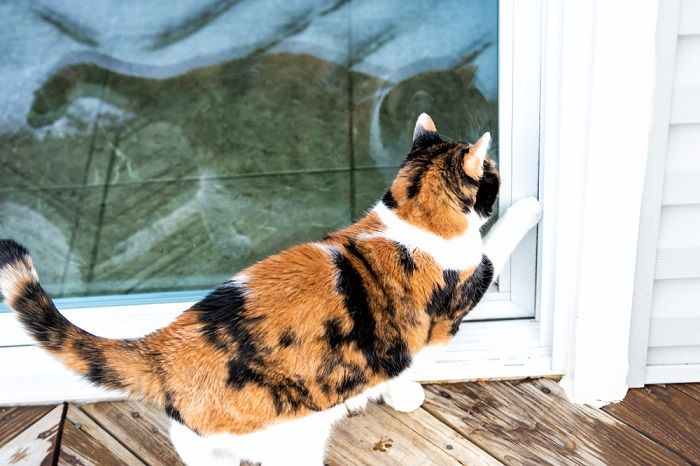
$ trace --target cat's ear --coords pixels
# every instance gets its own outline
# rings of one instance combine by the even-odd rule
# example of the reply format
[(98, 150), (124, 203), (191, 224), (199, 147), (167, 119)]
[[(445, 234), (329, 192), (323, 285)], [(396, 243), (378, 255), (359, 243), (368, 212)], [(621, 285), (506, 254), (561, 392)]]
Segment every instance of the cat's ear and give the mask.
[(429, 143), (439, 141), (440, 137), (437, 131), (435, 124), (429, 115), (425, 113), (421, 113), (416, 122), (413, 134), (413, 145), (421, 145), (425, 143)]
[(466, 156), (464, 162), (464, 169), (469, 173), (480, 173), (485, 158), (491, 141), (491, 136), (489, 132), (485, 132), (474, 144), (469, 147), (469, 151)]

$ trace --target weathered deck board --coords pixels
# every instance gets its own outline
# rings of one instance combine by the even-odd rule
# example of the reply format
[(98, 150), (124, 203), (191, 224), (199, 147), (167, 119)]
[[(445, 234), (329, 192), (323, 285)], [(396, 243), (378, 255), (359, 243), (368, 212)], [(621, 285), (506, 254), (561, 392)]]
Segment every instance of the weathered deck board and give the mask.
[(177, 466), (183, 464), (180, 460), (169, 441), (168, 432), (170, 421), (164, 413), (142, 403), (134, 402), (105, 402), (94, 404), (86, 404), (81, 407), (89, 416), (126, 446), (137, 456), (146, 463), (152, 466)]
[(16, 436), (0, 449), (0, 465), (24, 466), (51, 465), (54, 457), (59, 428), (64, 408), (61, 404), (53, 409)]
[(691, 384), (677, 384), (672, 386), (681, 391), (687, 395), (692, 397), (700, 402), (700, 383), (695, 383)]
[(622, 402), (606, 406), (603, 409), (621, 421), (633, 427), (648, 437), (664, 445), (689, 461), (696, 464), (700, 463), (700, 401), (671, 386), (651, 385), (646, 387), (628, 391), (627, 395)]
[(0, 448), (21, 432), (28, 428), (32, 424), (52, 410), (56, 406), (30, 406), (26, 407), (14, 407), (0, 408)]
[(390, 415), (375, 404), (371, 403), (366, 412), (357, 414), (339, 423), (336, 428), (330, 442), (326, 458), (327, 464), (333, 466), (400, 465), (459, 465), (460, 462)]
[[(563, 397), (557, 384), (546, 380), (513, 382), (491, 382), (427, 386), (427, 399), (424, 408), (409, 414), (397, 413), (387, 406), (372, 404), (367, 412), (341, 422), (331, 438), (327, 458), (330, 466), (385, 465), (529, 465), (556, 464), (673, 465), (694, 463), (700, 441), (700, 384), (669, 385), (631, 391), (626, 400), (603, 410), (569, 404)], [(0, 430), (6, 443), (0, 446), (0, 465), (50, 465), (55, 460), (61, 465), (182, 465), (166, 436), (170, 421), (160, 411), (136, 401), (77, 405), (69, 405), (62, 425), (63, 407), (0, 408)]]
[(543, 379), (523, 382), (498, 382), (428, 386), (425, 409), (506, 464), (519, 465), (564, 464), (664, 465), (687, 464), (682, 458), (601, 411), (589, 407), (570, 404), (562, 395), (559, 385), (551, 381)]
[(383, 404), (378, 407), (403, 425), (416, 433), (462, 464), (472, 466), (489, 466), (502, 465), (502, 463), (494, 458), (476, 445), (447, 426), (422, 408), (412, 413), (400, 413)]
[(98, 425), (75, 405), (70, 404), (67, 411), (61, 441), (58, 465), (82, 465), (138, 466), (145, 464), (135, 456), (107, 432)]

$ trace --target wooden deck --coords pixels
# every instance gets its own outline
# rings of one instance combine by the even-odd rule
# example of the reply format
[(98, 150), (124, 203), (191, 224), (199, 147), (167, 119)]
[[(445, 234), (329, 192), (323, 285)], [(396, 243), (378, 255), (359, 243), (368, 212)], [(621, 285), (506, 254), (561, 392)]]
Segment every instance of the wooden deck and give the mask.
[[(624, 401), (599, 410), (570, 404), (563, 397), (558, 385), (550, 379), (504, 382), (482, 382), (427, 386), (427, 399), (422, 409), (412, 414), (397, 413), (384, 406), (372, 404), (366, 412), (352, 416), (339, 424), (332, 438), (327, 458), (328, 465), (540, 465), (544, 464), (666, 465), (700, 464), (700, 384), (654, 386), (631, 390)], [(181, 464), (167, 437), (168, 419), (159, 411), (137, 402), (107, 402), (95, 404), (0, 408), (0, 465), (160, 465), (175, 466)]]

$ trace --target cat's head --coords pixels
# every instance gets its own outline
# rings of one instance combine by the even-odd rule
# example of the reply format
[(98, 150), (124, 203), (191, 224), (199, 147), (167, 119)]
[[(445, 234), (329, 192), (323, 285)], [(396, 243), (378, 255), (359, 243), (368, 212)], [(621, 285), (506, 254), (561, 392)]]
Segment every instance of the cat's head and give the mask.
[(382, 199), (383, 204), (404, 220), (447, 239), (461, 235), (469, 228), (479, 228), (491, 214), (500, 186), (500, 178), (494, 161), (487, 156), (491, 136), (487, 132), (475, 143), (449, 141), (440, 136), (433, 121), (427, 114), (422, 113), (417, 120), (413, 136), (413, 145), (390, 188)]

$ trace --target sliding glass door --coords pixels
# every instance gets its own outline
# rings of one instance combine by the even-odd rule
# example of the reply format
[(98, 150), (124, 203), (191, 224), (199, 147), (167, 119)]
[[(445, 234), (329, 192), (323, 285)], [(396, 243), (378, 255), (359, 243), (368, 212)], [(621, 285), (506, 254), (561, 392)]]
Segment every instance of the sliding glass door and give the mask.
[[(0, 236), (14, 238), (30, 247), (45, 287), (68, 307), (193, 299), (253, 262), (293, 244), (316, 239), (359, 218), (382, 195), (409, 148), (413, 124), (420, 111), (431, 114), (443, 134), (454, 139), (474, 139), (485, 130), (499, 136), (499, 9), (497, 0), (442, 0), (428, 4), (417, 1), (211, 1), (145, 2), (5, 2), (0, 5), (0, 31), (6, 51), (0, 58), (0, 175)], [(510, 150), (502, 162), (507, 192), (513, 179), (528, 179), (525, 191), (537, 191), (537, 167), (534, 176), (513, 174)], [(534, 241), (530, 243), (531, 282), (527, 286), (534, 290)], [(526, 313), (534, 315), (534, 299)], [(499, 144), (491, 155), (499, 158)]]

